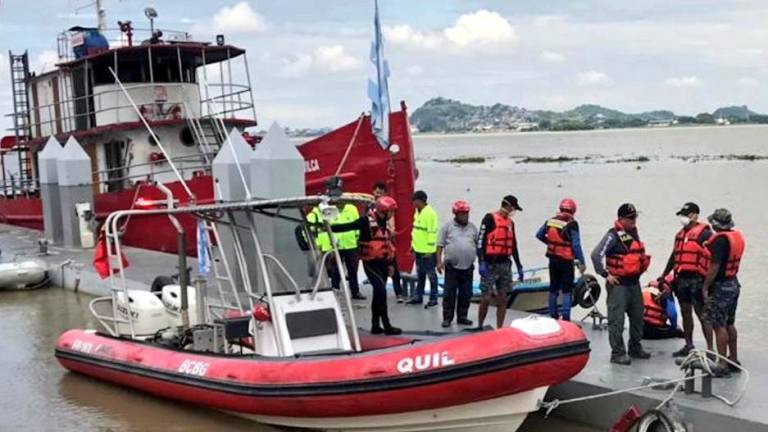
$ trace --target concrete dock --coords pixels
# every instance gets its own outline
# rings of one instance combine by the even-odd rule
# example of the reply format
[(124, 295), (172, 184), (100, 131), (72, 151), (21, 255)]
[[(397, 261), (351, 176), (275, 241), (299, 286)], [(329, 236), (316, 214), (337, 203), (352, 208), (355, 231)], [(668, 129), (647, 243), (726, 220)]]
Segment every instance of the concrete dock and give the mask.
[[(558, 399), (563, 400), (639, 386), (649, 378), (666, 380), (682, 377), (682, 373), (674, 363), (671, 353), (682, 346), (682, 339), (668, 340), (644, 341), (644, 348), (653, 355), (650, 360), (635, 360), (629, 367), (609, 364), (610, 351), (607, 331), (593, 329), (589, 322), (582, 327), (591, 342), (592, 353), (587, 367), (570, 381), (550, 389), (546, 400)], [(681, 390), (674, 396), (674, 403), (679, 407), (689, 431), (732, 431), (747, 432), (768, 430), (768, 397), (763, 389), (768, 385), (765, 359), (743, 345), (740, 349), (740, 360), (750, 372), (748, 385), (743, 399), (733, 408), (714, 398), (706, 399), (697, 394), (686, 395)], [(49, 273), (54, 285), (94, 295), (109, 295), (109, 282), (98, 277), (91, 265), (93, 250), (48, 246), (48, 255), (39, 255), (37, 241), (43, 234), (38, 231), (0, 224), (0, 245), (3, 261), (33, 257), (45, 261), (50, 266)], [(590, 401), (561, 405), (552, 415), (606, 430), (632, 403), (637, 405), (643, 410), (654, 407), (669, 394), (669, 390), (652, 390), (648, 389)], [(124, 251), (130, 263), (126, 272), (129, 288), (146, 289), (156, 276), (174, 274), (176, 270), (177, 259), (175, 255), (126, 247)], [(389, 309), (392, 322), (406, 330), (430, 330), (441, 332), (442, 312), (440, 306), (426, 310), (419, 306), (409, 306), (397, 303), (391, 297)], [(734, 399), (747, 378), (743, 373), (727, 379), (713, 380), (713, 392), (729, 399)], [(370, 324), (369, 301), (356, 302), (357, 325), (366, 329)], [(527, 314), (510, 310), (507, 321)], [(495, 311), (490, 309), (486, 325), (495, 322)], [(476, 321), (477, 312), (475, 304), (470, 311), (470, 318)], [(579, 318), (587, 313), (582, 309), (577, 309), (574, 316)], [(363, 294), (370, 296), (369, 287), (363, 284)], [(455, 325), (447, 331), (457, 331), (461, 328)], [(195, 259), (189, 259), (189, 266), (195, 266)], [(697, 340), (697, 345), (703, 347), (703, 341)]]

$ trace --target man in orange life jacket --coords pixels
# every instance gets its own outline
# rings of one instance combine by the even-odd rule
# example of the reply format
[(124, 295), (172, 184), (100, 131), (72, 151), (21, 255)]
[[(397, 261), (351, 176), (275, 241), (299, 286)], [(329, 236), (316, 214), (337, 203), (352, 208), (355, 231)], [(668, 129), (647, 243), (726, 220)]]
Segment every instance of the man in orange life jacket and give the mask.
[(478, 315), (479, 327), (483, 326), (491, 298), (495, 299), (497, 311), (497, 328), (502, 328), (506, 314), (507, 293), (512, 289), (511, 258), (516, 262), (519, 281), (523, 281), (523, 268), (519, 257), (514, 226), (512, 218), (516, 211), (523, 211), (514, 195), (506, 195), (502, 201), (501, 208), (496, 212), (486, 214), (481, 223), (478, 236), (477, 251), (482, 294)]
[[(726, 209), (717, 209), (708, 219), (715, 233), (706, 243), (711, 259), (706, 277), (703, 284), (702, 293), (705, 303), (704, 321), (711, 325), (714, 329), (716, 340), (717, 350), (719, 354), (738, 364), (737, 343), (737, 331), (735, 327), (735, 317), (740, 289), (740, 285), (737, 277), (742, 257), (745, 247), (745, 240), (740, 232), (733, 229), (734, 225), (731, 213)], [(729, 372), (737, 372), (741, 370), (731, 366), (724, 360), (720, 360), (719, 374), (728, 376)]]
[[(393, 286), (396, 297), (398, 303), (404, 303), (405, 298), (402, 286), (402, 282), (396, 258), (393, 262), (394, 270), (392, 277)], [(377, 200), (382, 197), (388, 195), (388, 187), (386, 181), (377, 181), (373, 187), (372, 193), (375, 199)], [(393, 217), (388, 220), (388, 227), (392, 233), (396, 236), (395, 218)], [(369, 211), (375, 210), (375, 203), (372, 203), (369, 207)]]
[[(639, 278), (647, 269), (650, 263), (650, 256), (645, 254), (645, 248), (639, 237), (636, 225), (637, 211), (633, 204), (625, 203), (620, 206), (617, 212), (618, 218), (614, 225), (604, 236), (592, 252), (591, 256), (596, 273), (606, 278), (609, 331), (609, 340), (612, 352), (610, 362), (622, 365), (630, 365), (631, 358), (644, 359), (650, 358), (650, 354), (643, 350), (641, 343), (643, 331), (643, 303)], [(628, 354), (624, 344), (623, 335), (625, 314), (629, 316), (630, 327), (629, 331)], [(605, 267), (602, 263), (605, 258)]]
[[(573, 199), (567, 198), (561, 201), (559, 205), (559, 211), (554, 217), (547, 220), (536, 233), (536, 237), (547, 245), (546, 255), (549, 259), (549, 274), (550, 280), (548, 309), (550, 316), (556, 319), (562, 317), (563, 320), (570, 321), (570, 314), (572, 299), (572, 292), (574, 285), (574, 262), (578, 262), (579, 271), (583, 275), (585, 269), (583, 252), (580, 243), (579, 226), (574, 217), (577, 208), (576, 203)], [(561, 291), (563, 295), (561, 315), (557, 312), (558, 298)]]
[(687, 202), (676, 214), (681, 220), (683, 226), (675, 237), (674, 246), (664, 271), (658, 280), (662, 280), (673, 271), (675, 275), (674, 286), (674, 292), (680, 303), (685, 341), (685, 346), (672, 354), (676, 357), (684, 357), (694, 348), (693, 341), (693, 329), (694, 325), (692, 313), (694, 310), (702, 325), (702, 330), (704, 334), (708, 349), (712, 351), (712, 330), (710, 326), (701, 321), (703, 309), (702, 286), (704, 277), (707, 273), (708, 259), (708, 253), (704, 245), (713, 233), (707, 224), (698, 222), (700, 210), (698, 205), (692, 202)]
[(661, 281), (655, 280), (650, 282), (649, 286), (642, 290), (644, 310), (644, 314), (643, 339), (662, 339), (684, 337), (683, 331), (677, 327), (677, 313), (670, 283), (673, 279), (670, 275)]
[(394, 263), (396, 250), (394, 242), (394, 233), (388, 228), (388, 221), (392, 218), (397, 207), (396, 201), (387, 195), (376, 199), (374, 210), (352, 222), (332, 225), (331, 227), (334, 232), (341, 232), (359, 230), (360, 235), (359, 239), (360, 255), (366, 275), (373, 288), (372, 305), (372, 322), (371, 333), (394, 335), (401, 333), (402, 329), (392, 326), (388, 316), (386, 294), (386, 280), (394, 274)]

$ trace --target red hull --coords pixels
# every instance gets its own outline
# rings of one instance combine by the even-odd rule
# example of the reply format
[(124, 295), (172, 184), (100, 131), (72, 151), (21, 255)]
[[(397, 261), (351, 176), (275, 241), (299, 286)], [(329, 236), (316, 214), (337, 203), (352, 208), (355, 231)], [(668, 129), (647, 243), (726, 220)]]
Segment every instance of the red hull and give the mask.
[[(533, 338), (514, 328), (444, 338), (433, 341), (422, 341), (359, 354), (282, 359), (257, 357), (233, 358), (176, 351), (142, 343), (102, 336), (80, 330), (71, 330), (63, 334), (57, 343), (56, 354), (60, 363), (70, 370), (163, 397), (180, 400), (218, 409), (257, 415), (293, 417), (345, 417), (389, 414), (442, 408), (493, 399), (563, 382), (581, 371), (587, 362), (589, 349), (584, 334), (575, 326), (563, 323), (563, 330), (551, 336)], [(414, 359), (418, 364), (438, 357), (451, 359), (452, 363), (432, 362), (420, 371), (402, 372), (402, 359)], [(206, 365), (191, 373), (190, 365)]]
[[(360, 126), (358, 134), (343, 166), (339, 168), (359, 122), (352, 122), (325, 135), (312, 140), (297, 148), (307, 162), (306, 179), (307, 194), (311, 195), (323, 192), (326, 178), (338, 174), (345, 179), (345, 191), (370, 193), (376, 181), (386, 181), (399, 205), (396, 222), (398, 228), (399, 262), (401, 270), (410, 270), (412, 263), (410, 252), (410, 229), (413, 210), (411, 201), (416, 175), (412, 143), (405, 104), (401, 111), (390, 114), (390, 141), (400, 147), (400, 153), (393, 155), (380, 147), (371, 131), (370, 119), (366, 116)], [(141, 217), (131, 221), (125, 236), (125, 245), (172, 253), (177, 252), (177, 239), (166, 217)], [(43, 230), (42, 204), (39, 198), (0, 199), (0, 222)], [(94, 197), (97, 218), (102, 220), (113, 211), (131, 208), (137, 195), (135, 187), (117, 192), (99, 194)], [(212, 178), (208, 176), (201, 176), (188, 181), (190, 188), (196, 196), (198, 205), (208, 203), (214, 200)], [(187, 232), (187, 253), (192, 256), (196, 255), (195, 227), (193, 218), (182, 215), (181, 220)], [(164, 195), (155, 188), (142, 185), (139, 196), (161, 199)], [(188, 201), (178, 181), (166, 184), (183, 203)]]

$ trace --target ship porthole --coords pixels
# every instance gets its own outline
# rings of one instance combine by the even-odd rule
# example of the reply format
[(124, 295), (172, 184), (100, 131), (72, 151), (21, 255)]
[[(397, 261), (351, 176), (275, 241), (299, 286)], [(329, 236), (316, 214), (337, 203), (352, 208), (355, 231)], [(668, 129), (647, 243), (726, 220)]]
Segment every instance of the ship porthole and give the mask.
[(193, 146), (195, 143), (194, 137), (190, 128), (189, 127), (185, 127), (180, 130), (179, 137), (180, 141), (184, 146), (189, 147)]

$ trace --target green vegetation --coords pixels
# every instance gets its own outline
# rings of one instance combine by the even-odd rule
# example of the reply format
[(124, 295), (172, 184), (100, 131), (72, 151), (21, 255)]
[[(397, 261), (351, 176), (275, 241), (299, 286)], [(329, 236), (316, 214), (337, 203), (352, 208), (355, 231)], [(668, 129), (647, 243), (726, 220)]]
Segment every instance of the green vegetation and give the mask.
[(436, 159), (437, 162), (442, 162), (464, 164), (470, 164), (485, 163), (487, 159), (482, 156), (462, 156), (448, 159)]
[(655, 126), (732, 124), (737, 123), (749, 123), (768, 124), (768, 115), (759, 114), (750, 110), (745, 106), (733, 106), (719, 108), (712, 113), (701, 112), (695, 116), (679, 116), (669, 110), (657, 110), (631, 114), (593, 104), (585, 104), (564, 112), (540, 110), (528, 110), (524, 108), (497, 103), (491, 106), (473, 105), (450, 99), (439, 97), (427, 101), (410, 115), (410, 124), (421, 132), (434, 133), (450, 133), (545, 130), (556, 131), (564, 131)]
[(565, 156), (561, 156), (555, 157), (536, 157), (528, 156), (516, 162), (518, 163), (557, 163), (570, 162), (579, 160), (579, 158)]

